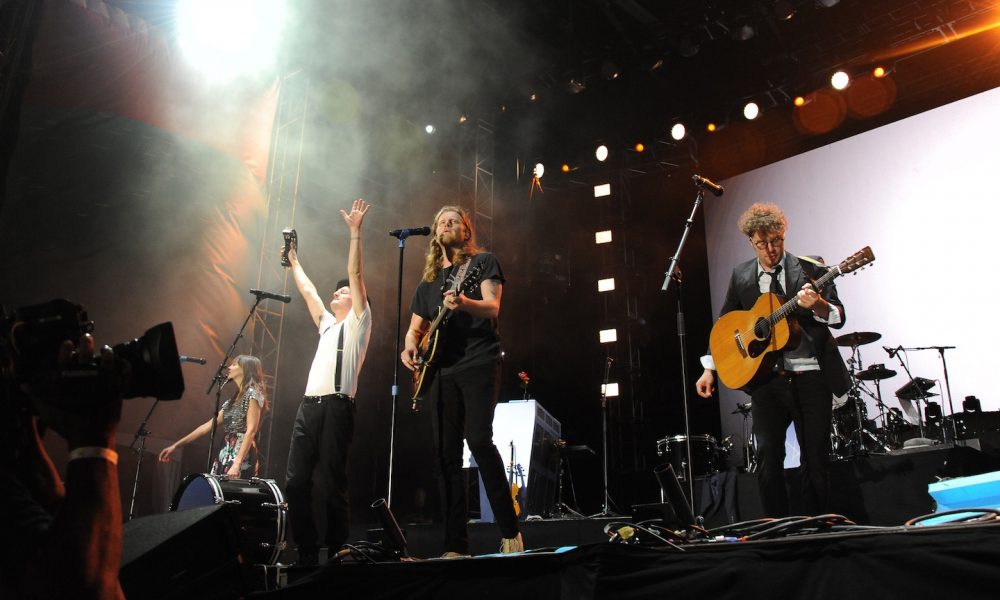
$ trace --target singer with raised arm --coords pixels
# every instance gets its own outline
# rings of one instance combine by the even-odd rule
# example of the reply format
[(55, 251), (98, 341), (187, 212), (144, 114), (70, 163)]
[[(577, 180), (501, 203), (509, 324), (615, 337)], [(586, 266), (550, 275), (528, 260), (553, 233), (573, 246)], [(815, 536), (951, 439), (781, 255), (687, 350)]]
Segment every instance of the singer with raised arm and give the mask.
[(493, 442), (493, 416), (499, 390), (500, 363), (501, 353), (498, 320), (504, 275), (495, 255), (477, 248), (472, 224), (467, 212), (458, 206), (445, 206), (438, 211), (433, 222), (433, 235), (427, 250), (422, 280), (416, 288), (411, 303), (412, 316), (400, 358), (405, 367), (413, 371), (421, 370), (421, 342), (442, 313), (450, 315), (434, 345), (438, 373), (428, 387), (427, 400), (433, 412), (433, 430), (445, 525), (444, 558), (467, 555), (469, 551), (466, 483), (462, 469), (463, 437), (467, 442), (478, 468), (501, 535), (500, 552), (507, 553), (523, 551), (523, 542), (502, 460)]
[(353, 202), (350, 212), (340, 211), (349, 235), (347, 266), (347, 279), (338, 281), (327, 308), (299, 261), (296, 244), (289, 249), (287, 258), (297, 287), (318, 330), (319, 340), (292, 432), (287, 471), (286, 491), (292, 535), (298, 550), (298, 565), (315, 565), (318, 561), (320, 542), (312, 506), (313, 473), (317, 463), (329, 479), (328, 495), (324, 500), (327, 524), (325, 542), (331, 556), (346, 542), (349, 534), (348, 458), (355, 425), (355, 399), (359, 376), (371, 335), (371, 311), (363, 276), (362, 245), (362, 224), (370, 206), (359, 198)]
[[(267, 408), (263, 368), (258, 357), (247, 355), (236, 356), (226, 369), (226, 384), (235, 383), (234, 395), (224, 403), (215, 418), (216, 424), (223, 426), (223, 444), (211, 468), (212, 474), (244, 479), (257, 476), (259, 471), (256, 437), (263, 414)], [(163, 449), (158, 457), (161, 462), (169, 462), (179, 446), (184, 446), (201, 437), (209, 435), (212, 430), (212, 420), (209, 420), (173, 444)]]
[[(734, 267), (720, 314), (725, 317), (734, 311), (752, 311), (762, 301), (781, 305), (786, 301), (786, 290), (791, 290), (796, 299), (787, 321), (790, 333), (786, 344), (767, 355), (771, 360), (762, 362), (761, 372), (742, 389), (751, 395), (752, 430), (757, 444), (757, 479), (764, 511), (769, 518), (789, 516), (789, 500), (784, 477), (785, 438), (788, 425), (794, 423), (801, 454), (802, 493), (800, 513), (815, 515), (828, 512), (830, 489), (829, 460), (833, 394), (844, 395), (849, 387), (849, 376), (830, 329), (842, 327), (847, 316), (833, 283), (827, 283), (821, 291), (814, 288), (813, 282), (824, 274), (822, 262), (813, 258), (796, 256), (785, 251), (787, 220), (780, 208), (773, 204), (753, 204), (738, 220), (739, 231), (747, 237), (756, 257)], [(702, 358), (704, 373), (696, 383), (697, 393), (706, 399), (713, 396), (715, 381), (715, 369), (730, 358), (713, 344), (711, 352)]]

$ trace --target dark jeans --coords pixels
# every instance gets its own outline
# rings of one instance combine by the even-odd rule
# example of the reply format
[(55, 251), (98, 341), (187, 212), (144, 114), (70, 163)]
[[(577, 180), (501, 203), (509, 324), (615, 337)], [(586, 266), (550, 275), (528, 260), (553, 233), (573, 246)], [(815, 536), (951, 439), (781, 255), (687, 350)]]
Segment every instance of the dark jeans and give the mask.
[(338, 549), (346, 542), (349, 535), (349, 504), (347, 470), (348, 455), (354, 430), (355, 402), (341, 398), (325, 398), (320, 401), (305, 399), (301, 402), (294, 423), (289, 454), (285, 493), (287, 498), (290, 527), (300, 555), (315, 555), (318, 550), (318, 537), (312, 502), (313, 472), (318, 462), (320, 469), (319, 473), (329, 475), (329, 494), (326, 499), (327, 526), (325, 543), (332, 551)]
[(829, 509), (830, 483), (829, 460), (832, 411), (832, 395), (822, 371), (808, 371), (797, 375), (776, 377), (753, 392), (751, 409), (758, 456), (757, 478), (765, 515), (769, 517), (789, 517), (789, 502), (784, 475), (785, 439), (788, 426), (793, 421), (801, 454), (802, 510), (807, 515), (825, 514)]
[(437, 394), (434, 410), (434, 434), (438, 459), (445, 526), (445, 551), (468, 553), (469, 547), (467, 525), (467, 492), (462, 466), (463, 436), (467, 442), (475, 460), (497, 523), (504, 538), (516, 537), (519, 530), (509, 485), (505, 476), (502, 459), (493, 442), (492, 424), (499, 387), (499, 362), (485, 365), (469, 367), (457, 373), (439, 376), (433, 387)]

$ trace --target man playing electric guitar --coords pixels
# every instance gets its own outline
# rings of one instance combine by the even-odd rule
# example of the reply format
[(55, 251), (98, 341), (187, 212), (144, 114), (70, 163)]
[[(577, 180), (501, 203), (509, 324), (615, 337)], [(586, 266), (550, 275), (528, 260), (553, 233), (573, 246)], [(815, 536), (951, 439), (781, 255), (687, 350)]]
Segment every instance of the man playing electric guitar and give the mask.
[[(523, 551), (523, 544), (502, 459), (493, 441), (492, 422), (499, 389), (500, 341), (497, 325), (504, 277), (499, 263), (493, 254), (481, 251), (476, 245), (471, 221), (462, 207), (446, 206), (439, 210), (432, 224), (434, 234), (429, 243), (422, 280), (415, 291), (411, 304), (412, 316), (400, 359), (410, 371), (419, 367), (419, 343), (441, 308), (452, 311), (437, 346), (435, 360), (438, 371), (424, 396), (433, 410), (434, 438), (444, 506), (445, 538), (444, 555), (448, 557), (468, 554), (466, 486), (462, 471), (463, 436), (478, 466), (489, 501), (501, 532), (501, 552)], [(462, 293), (455, 292), (454, 278), (481, 268), (481, 283)]]
[[(757, 477), (764, 511), (768, 517), (789, 516), (789, 504), (784, 477), (785, 433), (789, 424), (794, 422), (801, 453), (802, 475), (802, 513), (816, 515), (828, 512), (830, 435), (832, 414), (832, 394), (843, 395), (849, 387), (849, 376), (829, 327), (841, 328), (847, 315), (832, 282), (818, 292), (811, 283), (824, 274), (823, 267), (815, 261), (794, 256), (783, 251), (788, 222), (782, 211), (774, 204), (753, 204), (738, 220), (740, 232), (748, 237), (757, 257), (734, 268), (720, 315), (750, 308), (767, 291), (787, 298), (784, 290), (795, 290), (797, 306), (788, 318), (792, 329), (799, 331), (775, 357), (773, 368), (743, 388), (752, 398), (753, 433), (757, 443), (758, 466)], [(705, 371), (696, 384), (698, 395), (710, 399), (714, 390), (716, 362), (722, 359), (709, 354), (701, 358)]]

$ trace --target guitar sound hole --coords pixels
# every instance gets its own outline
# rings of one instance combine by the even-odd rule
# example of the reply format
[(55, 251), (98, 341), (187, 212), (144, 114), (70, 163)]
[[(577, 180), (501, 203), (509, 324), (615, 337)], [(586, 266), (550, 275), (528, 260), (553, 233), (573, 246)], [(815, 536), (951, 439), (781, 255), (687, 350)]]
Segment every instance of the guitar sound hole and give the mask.
[(756, 339), (761, 340), (769, 339), (771, 335), (771, 327), (769, 321), (763, 318), (761, 318), (756, 321), (754, 328), (754, 335)]

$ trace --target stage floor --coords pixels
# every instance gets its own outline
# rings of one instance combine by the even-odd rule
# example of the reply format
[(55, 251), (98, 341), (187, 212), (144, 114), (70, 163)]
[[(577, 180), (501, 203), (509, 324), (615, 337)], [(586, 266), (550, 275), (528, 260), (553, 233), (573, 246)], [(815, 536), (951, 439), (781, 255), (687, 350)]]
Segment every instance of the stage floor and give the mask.
[(329, 565), (305, 572), (278, 574), (282, 567), (270, 567), (272, 583), (284, 578), (285, 587), (249, 594), (250, 599), (339, 597), (393, 599), (516, 598), (590, 599), (687, 598), (745, 600), (749, 598), (959, 598), (963, 599), (996, 598), (1000, 583), (1000, 523), (866, 529), (847, 533), (825, 533), (762, 541), (718, 542), (670, 548), (603, 543), (507, 555), (368, 564), (351, 562)]

